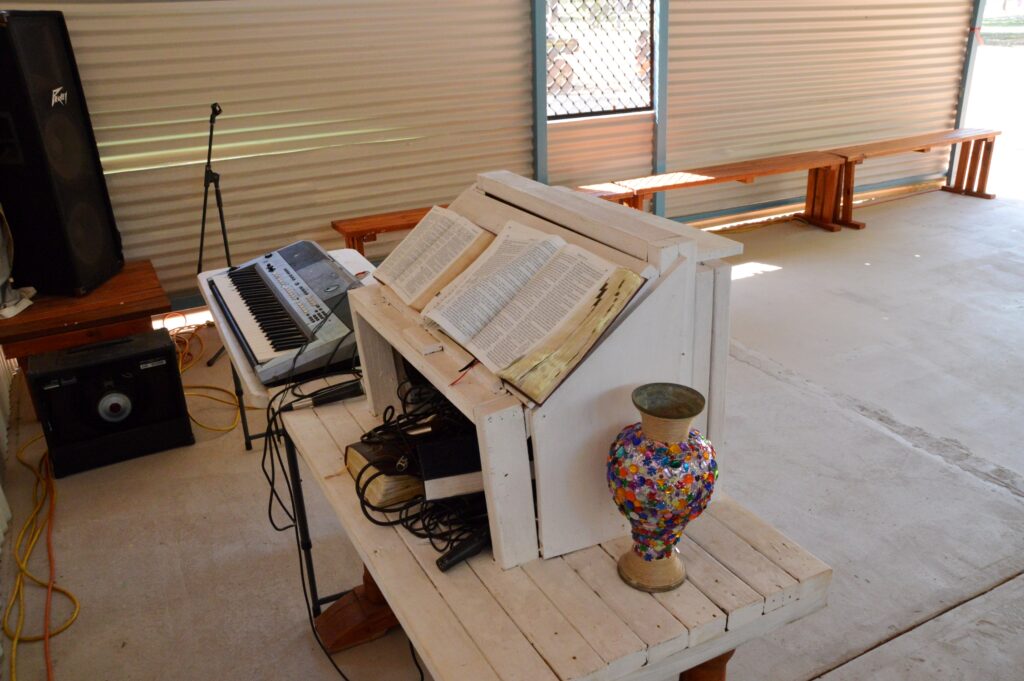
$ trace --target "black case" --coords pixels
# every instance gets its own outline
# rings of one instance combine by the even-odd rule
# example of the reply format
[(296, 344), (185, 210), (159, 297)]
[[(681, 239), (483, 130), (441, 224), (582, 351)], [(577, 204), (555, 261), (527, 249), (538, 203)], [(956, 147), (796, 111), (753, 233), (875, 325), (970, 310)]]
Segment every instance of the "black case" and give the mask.
[(33, 286), (41, 293), (82, 296), (116, 274), (123, 266), (122, 246), (112, 210), (93, 130), (71, 43), (62, 13), (53, 11), (0, 11), (0, 200), (12, 233), (14, 246), (13, 275), (16, 286)]
[(103, 343), (28, 357), (26, 373), (29, 387), (48, 445), (55, 476), (60, 477), (140, 456), (195, 443), (177, 363), (175, 345), (166, 330), (162, 329)]

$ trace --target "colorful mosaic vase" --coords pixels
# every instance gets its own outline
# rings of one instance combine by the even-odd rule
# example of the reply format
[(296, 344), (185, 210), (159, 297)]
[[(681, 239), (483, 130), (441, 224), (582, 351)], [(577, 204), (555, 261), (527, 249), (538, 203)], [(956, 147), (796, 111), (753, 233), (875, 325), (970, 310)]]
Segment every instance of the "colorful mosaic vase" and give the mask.
[(632, 392), (632, 401), (641, 414), (641, 422), (628, 426), (621, 431), (611, 446), (608, 459), (607, 478), (615, 503), (632, 525), (633, 548), (619, 559), (619, 575), (630, 585), (645, 591), (666, 591), (678, 586), (685, 580), (685, 570), (675, 548), (687, 524), (701, 514), (709, 502), (718, 473), (714, 450), (710, 442), (691, 426), (692, 421), (704, 409), (705, 399), (698, 391), (682, 385), (667, 383), (654, 383), (641, 386)]

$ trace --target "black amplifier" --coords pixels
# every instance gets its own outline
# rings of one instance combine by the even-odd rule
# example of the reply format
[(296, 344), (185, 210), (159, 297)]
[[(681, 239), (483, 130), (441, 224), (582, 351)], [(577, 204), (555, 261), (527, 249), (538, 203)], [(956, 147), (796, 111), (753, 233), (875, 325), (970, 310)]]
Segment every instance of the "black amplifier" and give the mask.
[(154, 331), (92, 345), (29, 357), (26, 372), (29, 387), (48, 446), (55, 476), (60, 477), (156, 452), (195, 443), (178, 368), (175, 344), (165, 329)]

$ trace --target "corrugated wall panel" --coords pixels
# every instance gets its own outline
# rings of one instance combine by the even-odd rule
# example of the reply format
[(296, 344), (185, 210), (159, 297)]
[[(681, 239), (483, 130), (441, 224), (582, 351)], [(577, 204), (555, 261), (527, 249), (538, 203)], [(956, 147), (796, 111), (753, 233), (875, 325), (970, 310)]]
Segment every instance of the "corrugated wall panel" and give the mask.
[[(239, 262), (299, 238), (314, 238), (330, 248), (342, 245), (328, 225), (334, 219), (450, 201), (482, 171), (504, 168), (528, 176), (533, 172), (530, 3), (498, 0), (447, 0), (443, 4), (408, 0), (301, 0), (297, 2), (221, 0), (208, 2), (15, 3), (8, 8), (63, 10), (67, 18), (127, 258), (152, 258), (165, 287), (172, 293), (193, 289), (210, 103), (218, 101), (226, 111), (217, 121), (214, 163), (221, 174), (233, 260)], [(222, 253), (214, 211), (205, 267), (220, 266)]]
[[(825, 148), (952, 127), (972, 5), (972, 0), (875, 0), (828, 3), (812, 0), (670, 0), (669, 10), (667, 159), (668, 171), (788, 152)], [(760, 179), (748, 186), (735, 183), (667, 193), (667, 215), (689, 215), (800, 196), (806, 191), (806, 175), (794, 174)], [(857, 171), (858, 184), (863, 185), (925, 175), (939, 176), (946, 171), (948, 149), (925, 154), (909, 154), (868, 161)]]
[(650, 174), (652, 169), (653, 147), (653, 113), (638, 113), (552, 121), (548, 125), (548, 148), (549, 184), (575, 186)]

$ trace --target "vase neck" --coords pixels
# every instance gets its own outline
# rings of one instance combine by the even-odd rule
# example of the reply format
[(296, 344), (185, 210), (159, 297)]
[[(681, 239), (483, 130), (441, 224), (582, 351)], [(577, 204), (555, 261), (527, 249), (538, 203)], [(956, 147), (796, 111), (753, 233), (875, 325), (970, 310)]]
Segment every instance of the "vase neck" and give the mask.
[(641, 424), (644, 436), (653, 440), (667, 443), (682, 442), (688, 440), (693, 418), (673, 419), (660, 418), (646, 413), (641, 413)]

